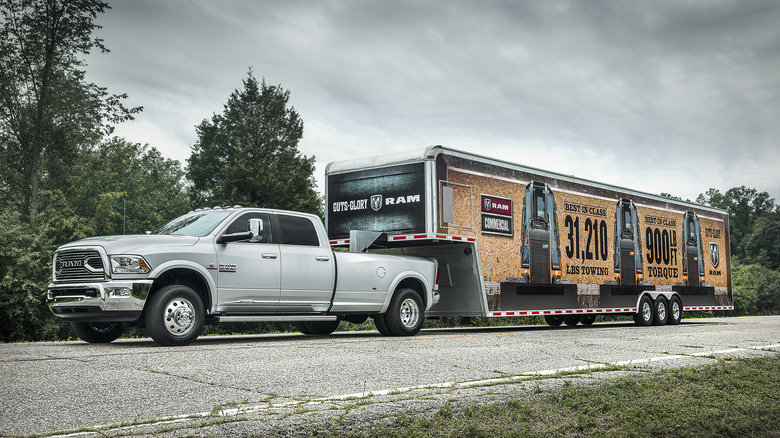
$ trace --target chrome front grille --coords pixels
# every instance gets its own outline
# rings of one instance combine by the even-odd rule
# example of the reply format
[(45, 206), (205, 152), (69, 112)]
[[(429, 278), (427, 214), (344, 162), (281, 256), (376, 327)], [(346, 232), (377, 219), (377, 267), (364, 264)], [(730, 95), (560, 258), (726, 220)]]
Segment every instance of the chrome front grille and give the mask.
[(56, 254), (54, 264), (54, 277), (55, 281), (70, 280), (87, 281), (104, 280), (107, 278), (103, 261), (100, 253), (96, 250), (87, 249), (89, 250), (67, 250)]

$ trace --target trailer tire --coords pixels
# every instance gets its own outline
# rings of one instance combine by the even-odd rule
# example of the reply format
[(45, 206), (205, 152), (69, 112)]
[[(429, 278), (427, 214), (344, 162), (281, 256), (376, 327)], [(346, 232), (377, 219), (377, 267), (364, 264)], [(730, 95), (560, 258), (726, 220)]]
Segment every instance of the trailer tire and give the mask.
[(120, 337), (124, 331), (124, 324), (116, 322), (71, 322), (71, 326), (74, 333), (77, 337), (89, 343), (109, 343)]
[(656, 299), (654, 304), (653, 319), (653, 325), (666, 325), (669, 317), (668, 307), (668, 303), (665, 297), (659, 295)]
[(564, 316), (563, 320), (565, 325), (570, 326), (576, 326), (580, 321), (580, 316), (578, 315), (566, 315), (568, 316)]
[(681, 301), (678, 296), (673, 296), (669, 301), (669, 307), (668, 305), (669, 314), (667, 324), (672, 325), (676, 325), (680, 324), (682, 317), (682, 309), (683, 309)]
[(652, 324), (654, 319), (654, 307), (651, 299), (646, 295), (641, 298), (639, 304), (638, 311), (634, 315), (634, 321), (636, 325), (643, 326), (648, 326)]
[(303, 323), (308, 332), (304, 334), (318, 335), (322, 336), (329, 335), (335, 331), (339, 325), (340, 321), (338, 319), (334, 321), (307, 321)]
[(580, 319), (580, 323), (586, 326), (589, 326), (593, 324), (597, 318), (596, 315), (582, 315)]
[(201, 333), (205, 319), (205, 310), (200, 297), (192, 288), (182, 285), (174, 284), (162, 288), (149, 299), (145, 311), (146, 327), (153, 340), (163, 346), (183, 346), (192, 343)]
[(387, 328), (390, 333), (395, 336), (413, 336), (419, 332), (424, 322), (424, 309), (421, 298), (417, 292), (412, 289), (399, 289), (391, 300), (390, 304), (384, 316), (384, 321)]
[(562, 316), (554, 315), (545, 315), (544, 318), (546, 323), (550, 326), (556, 327), (560, 326), (563, 322), (563, 318)]

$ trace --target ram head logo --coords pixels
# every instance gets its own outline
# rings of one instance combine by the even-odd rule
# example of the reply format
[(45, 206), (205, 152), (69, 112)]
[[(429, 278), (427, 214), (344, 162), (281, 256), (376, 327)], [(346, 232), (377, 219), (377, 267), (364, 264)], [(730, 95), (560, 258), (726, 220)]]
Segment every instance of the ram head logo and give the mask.
[(372, 196), (371, 197), (371, 207), (374, 211), (378, 211), (381, 209), (383, 201), (383, 196), (381, 195), (374, 195)]
[(719, 246), (717, 242), (710, 242), (709, 246), (710, 250), (710, 255), (713, 268), (717, 268), (719, 264)]

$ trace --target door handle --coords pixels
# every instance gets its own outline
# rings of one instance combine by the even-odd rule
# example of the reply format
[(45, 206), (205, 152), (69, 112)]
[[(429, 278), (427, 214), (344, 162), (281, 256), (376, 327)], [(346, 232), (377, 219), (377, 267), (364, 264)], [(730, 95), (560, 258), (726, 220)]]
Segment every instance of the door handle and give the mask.
[(277, 257), (277, 255), (272, 253), (264, 253), (263, 255), (262, 253), (262, 258), (267, 259), (276, 259)]
[(330, 259), (329, 257), (325, 256), (317, 256), (316, 259), (318, 261), (329, 261)]

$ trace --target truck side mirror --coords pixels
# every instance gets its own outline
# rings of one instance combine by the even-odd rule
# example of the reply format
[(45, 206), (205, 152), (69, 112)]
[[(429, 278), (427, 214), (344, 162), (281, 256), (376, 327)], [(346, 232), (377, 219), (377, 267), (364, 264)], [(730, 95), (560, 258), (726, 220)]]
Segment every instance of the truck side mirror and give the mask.
[(251, 236), (250, 241), (254, 242), (258, 242), (262, 240), (263, 236), (263, 232), (264, 224), (262, 219), (257, 218), (249, 219), (249, 231)]

